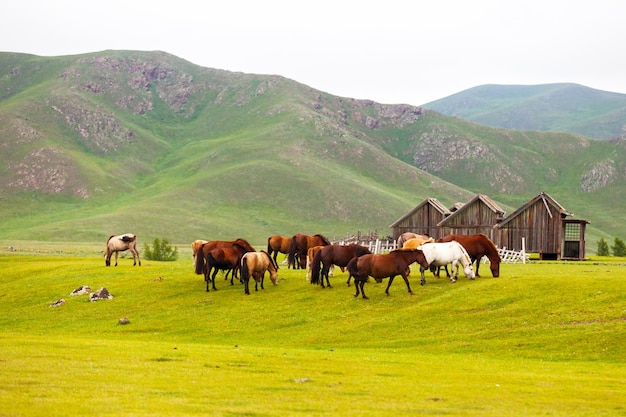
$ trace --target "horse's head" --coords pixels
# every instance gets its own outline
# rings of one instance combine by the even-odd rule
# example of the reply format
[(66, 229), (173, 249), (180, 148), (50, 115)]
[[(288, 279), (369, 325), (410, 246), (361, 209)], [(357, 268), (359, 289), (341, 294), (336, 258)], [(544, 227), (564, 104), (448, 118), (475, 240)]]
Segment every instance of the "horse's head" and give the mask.
[(490, 262), (490, 267), (492, 274), (493, 277), (495, 278), (499, 277), (500, 263), (501, 262)]

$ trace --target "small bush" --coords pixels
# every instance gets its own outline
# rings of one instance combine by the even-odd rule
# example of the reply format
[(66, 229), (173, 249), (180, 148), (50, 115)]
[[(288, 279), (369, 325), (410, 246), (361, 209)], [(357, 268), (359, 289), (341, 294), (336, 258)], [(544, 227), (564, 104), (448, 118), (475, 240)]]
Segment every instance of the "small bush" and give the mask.
[(613, 256), (620, 257), (626, 256), (626, 245), (622, 239), (616, 237), (614, 240), (614, 244), (611, 248), (613, 253)]
[(597, 246), (597, 255), (600, 256), (609, 256), (609, 248), (608, 243), (603, 239), (605, 238), (602, 238), (598, 241)]
[(177, 260), (178, 256), (178, 250), (175, 246), (172, 250), (172, 246), (169, 243), (168, 239), (164, 238), (162, 239), (154, 238), (152, 249), (148, 244), (144, 244), (144, 255), (146, 259), (160, 261), (173, 261)]

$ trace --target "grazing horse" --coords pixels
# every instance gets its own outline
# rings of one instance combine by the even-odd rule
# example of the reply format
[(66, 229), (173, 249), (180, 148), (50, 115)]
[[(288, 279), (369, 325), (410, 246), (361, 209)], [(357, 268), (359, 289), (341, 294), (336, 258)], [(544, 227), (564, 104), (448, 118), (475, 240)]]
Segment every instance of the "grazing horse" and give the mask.
[[(311, 284), (320, 284), (324, 289), (324, 276), (326, 279), (327, 286), (331, 287), (329, 280), (329, 269), (331, 265), (336, 265), (342, 267), (346, 267), (352, 258), (361, 256), (367, 254), (371, 254), (371, 252), (367, 247), (355, 244), (348, 245), (330, 245), (324, 246), (316, 254), (312, 261), (311, 274)], [(347, 284), (349, 285), (349, 277)]]
[(137, 262), (141, 267), (141, 263), (137, 246), (136, 235), (128, 233), (121, 235), (111, 235), (107, 241), (105, 256), (105, 265), (110, 266), (112, 253), (115, 253), (115, 266), (118, 266), (118, 252), (123, 251), (130, 250), (133, 255), (133, 259), (134, 261), (133, 266), (137, 265)]
[(385, 292), (389, 296), (389, 289), (396, 275), (401, 275), (405, 282), (409, 293), (413, 294), (408, 280), (408, 276), (410, 272), (410, 265), (415, 262), (419, 263), (421, 268), (428, 268), (428, 263), (422, 251), (418, 249), (397, 249), (387, 254), (368, 254), (354, 258), (349, 262), (347, 266), (350, 276), (354, 277), (356, 290), (354, 297), (358, 297), (360, 292), (365, 300), (368, 298), (365, 294), (364, 289), (364, 284), (370, 276), (374, 277), (377, 282), (381, 282), (383, 278), (389, 278), (389, 282)]
[(274, 262), (277, 263), (277, 256), (279, 252), (287, 255), (289, 252), (289, 247), (291, 242), (291, 238), (286, 236), (278, 235), (273, 235), (268, 238), (267, 243), (267, 251), (269, 255), (273, 257)]
[(211, 279), (213, 290), (216, 290), (215, 283), (215, 277), (219, 269), (226, 271), (232, 270), (231, 285), (233, 285), (233, 278), (239, 268), (242, 257), (245, 253), (249, 252), (247, 248), (239, 244), (235, 244), (231, 246), (222, 248), (215, 248), (208, 252), (206, 256), (207, 270), (205, 275), (206, 287), (206, 291), (209, 292), (209, 276), (214, 269)]
[(410, 239), (416, 238), (421, 239), (425, 241), (429, 241), (427, 240), (432, 238), (426, 234), (422, 234), (422, 235), (410, 232), (405, 232), (400, 235), (397, 240), (397, 248), (404, 248), (405, 243)]
[[(289, 267), (293, 266), (294, 269), (298, 267), (302, 269), (306, 268), (306, 259), (308, 248), (315, 246), (323, 246), (332, 244), (327, 238), (319, 234), (313, 235), (314, 236), (303, 234), (296, 234), (291, 239), (288, 256), (288, 263)], [(298, 264), (296, 264), (296, 260), (298, 260)]]
[(236, 244), (238, 244), (244, 247), (249, 251), (256, 251), (245, 239), (240, 238), (233, 241), (210, 241), (201, 245), (198, 249), (196, 256), (195, 263), (195, 273), (199, 275), (207, 275), (207, 269), (206, 258), (208, 253), (212, 250), (218, 248), (222, 248), (231, 247)]
[[(452, 268), (455, 269), (455, 275), (449, 279), (454, 283), (458, 279), (459, 271), (459, 263), (463, 266), (465, 276), (473, 280), (475, 276), (473, 271), (471, 259), (467, 252), (461, 244), (455, 241), (445, 242), (428, 243), (421, 245), (418, 249), (422, 250), (430, 266), (445, 266), (452, 263)], [(421, 279), (421, 286), (426, 283), (424, 272), (429, 266), (424, 267), (420, 267)]]
[(409, 239), (404, 242), (402, 248), (411, 249), (415, 249), (425, 243), (430, 243), (435, 242), (434, 238), (423, 235), (420, 235), (420, 237), (416, 237), (412, 238)]
[[(309, 248), (307, 251), (307, 270), (305, 278), (306, 281), (309, 281), (311, 273), (313, 263), (313, 259), (318, 251), (325, 247), (326, 246), (316, 246)], [(334, 265), (330, 265), (332, 266), (329, 269), (329, 274), (330, 276), (334, 276)], [(344, 269), (342, 266), (342, 271), (343, 273)]]
[(199, 248), (204, 244), (209, 242), (206, 240), (196, 240), (191, 243), (192, 253), (193, 264), (195, 265), (195, 259)]
[(491, 241), (487, 235), (480, 233), (478, 234), (469, 235), (457, 234), (451, 234), (437, 240), (443, 242), (448, 242), (454, 240), (460, 243), (466, 250), (473, 262), (476, 262), (476, 267), (475, 276), (480, 278), (479, 271), (479, 267), (482, 256), (486, 256), (489, 259), (491, 272), (493, 277), (499, 277), (501, 258), (495, 244)]
[(263, 284), (265, 272), (269, 271), (271, 280), (273, 285), (277, 285), (278, 266), (268, 252), (262, 251), (256, 252), (248, 252), (243, 255), (241, 259), (241, 278), (244, 284), (244, 292), (248, 295), (250, 294), (249, 287), (249, 280), (251, 275), (255, 281), (255, 291), (258, 291), (258, 283), (261, 282), (261, 288), (265, 289)]

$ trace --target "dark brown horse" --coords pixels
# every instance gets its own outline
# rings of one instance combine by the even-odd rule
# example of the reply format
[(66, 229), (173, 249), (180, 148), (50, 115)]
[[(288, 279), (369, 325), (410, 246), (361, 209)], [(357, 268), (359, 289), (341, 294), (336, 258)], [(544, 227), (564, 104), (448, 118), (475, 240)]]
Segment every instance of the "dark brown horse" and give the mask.
[[(320, 284), (324, 289), (324, 276), (326, 279), (327, 286), (331, 287), (329, 280), (329, 270), (332, 264), (341, 267), (346, 267), (352, 258), (361, 256), (367, 254), (371, 254), (371, 251), (366, 247), (355, 244), (349, 245), (331, 245), (323, 246), (314, 256), (311, 267), (311, 284)], [(349, 286), (349, 277), (348, 284)]]
[(475, 276), (479, 278), (479, 267), (482, 256), (486, 256), (489, 259), (491, 272), (493, 277), (499, 277), (501, 258), (495, 244), (485, 234), (479, 233), (481, 234), (466, 235), (460, 234), (449, 234), (437, 240), (437, 242), (447, 242), (455, 240), (463, 246), (471, 258), (472, 262), (476, 262)]
[(199, 275), (207, 275), (207, 267), (206, 258), (208, 253), (212, 250), (218, 248), (222, 248), (231, 247), (236, 244), (240, 245), (247, 249), (247, 251), (256, 251), (245, 239), (240, 238), (233, 241), (209, 241), (200, 245), (197, 251), (195, 261), (195, 273)]
[(288, 256), (288, 266), (302, 269), (306, 268), (306, 260), (308, 248), (316, 246), (324, 246), (332, 244), (327, 238), (319, 234), (314, 235), (296, 234), (291, 239)]
[(273, 257), (274, 262), (277, 263), (277, 255), (279, 252), (287, 255), (289, 252), (289, 247), (291, 242), (291, 238), (286, 236), (278, 235), (273, 235), (268, 238), (267, 243), (267, 251), (269, 255)]
[(413, 294), (408, 280), (408, 276), (410, 272), (410, 265), (415, 262), (419, 263), (421, 268), (428, 268), (429, 265), (422, 251), (417, 249), (398, 249), (386, 254), (367, 254), (360, 257), (354, 258), (348, 263), (347, 268), (351, 277), (354, 277), (356, 290), (355, 297), (361, 293), (364, 299), (368, 298), (364, 292), (364, 284), (368, 279), (369, 276), (375, 278), (377, 282), (381, 282), (383, 278), (389, 278), (389, 282), (385, 292), (389, 296), (389, 289), (396, 275), (401, 275), (405, 282), (409, 293)]
[(115, 266), (118, 266), (118, 252), (128, 250), (132, 253), (134, 262), (133, 265), (134, 267), (138, 262), (141, 267), (141, 263), (136, 244), (137, 245), (136, 235), (129, 233), (117, 236), (113, 235), (107, 240), (105, 256), (105, 265), (110, 266), (111, 257), (114, 252), (115, 254)]
[(248, 295), (250, 294), (249, 287), (249, 280), (251, 275), (255, 281), (255, 291), (258, 291), (258, 285), (260, 282), (262, 290), (264, 287), (263, 283), (265, 272), (270, 271), (270, 279), (274, 285), (277, 285), (278, 265), (271, 257), (268, 252), (262, 251), (256, 252), (248, 252), (244, 254), (241, 260), (241, 278), (244, 285), (244, 292)]
[(249, 252), (247, 248), (239, 244), (235, 244), (231, 246), (222, 248), (216, 248), (209, 251), (206, 256), (207, 270), (205, 275), (206, 287), (206, 291), (209, 292), (209, 277), (212, 271), (214, 272), (210, 278), (213, 290), (216, 290), (215, 283), (215, 276), (219, 270), (228, 271), (232, 271), (231, 280), (231, 285), (233, 285), (233, 279), (237, 271), (240, 267), (240, 263), (242, 258), (245, 253)]

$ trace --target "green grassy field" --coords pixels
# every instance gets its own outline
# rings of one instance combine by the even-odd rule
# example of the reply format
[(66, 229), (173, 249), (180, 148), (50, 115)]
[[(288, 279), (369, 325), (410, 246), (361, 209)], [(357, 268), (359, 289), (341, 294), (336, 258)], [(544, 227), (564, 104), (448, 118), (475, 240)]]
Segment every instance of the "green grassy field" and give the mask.
[[(582, 262), (545, 262), (501, 266), (501, 279), (486, 275), (472, 282), (462, 277), (456, 284), (427, 275), (428, 285), (419, 287), (419, 271), (413, 271), (411, 281), (415, 295), (409, 295), (402, 280), (394, 281), (388, 298), (384, 293), (386, 284), (366, 283), (369, 300), (353, 298), (354, 287), (345, 287), (346, 275), (338, 271), (329, 290), (310, 285), (304, 278), (304, 271), (280, 269), (278, 287), (268, 282), (264, 290), (245, 296), (241, 284), (231, 286), (218, 275), (218, 291), (205, 292), (203, 279), (193, 273), (190, 252), (181, 247), (179, 262), (143, 261), (142, 267), (132, 267), (132, 257), (120, 259), (118, 267), (105, 268), (99, 245), (59, 246), (21, 242), (9, 251), (5, 244), (0, 251), (0, 300), (3, 306), (0, 330), (0, 416), (103, 416), (206, 415), (233, 416), (384, 416), (388, 415), (563, 416), (624, 416), (626, 320), (626, 260), (606, 258)], [(86, 295), (70, 297), (70, 292), (84, 284), (95, 290), (105, 286), (115, 298), (91, 303)], [(61, 297), (67, 301), (58, 308), (49, 305)], [(118, 324), (121, 317), (128, 318), (130, 324)]]

